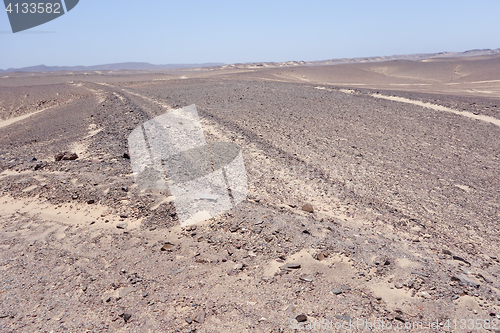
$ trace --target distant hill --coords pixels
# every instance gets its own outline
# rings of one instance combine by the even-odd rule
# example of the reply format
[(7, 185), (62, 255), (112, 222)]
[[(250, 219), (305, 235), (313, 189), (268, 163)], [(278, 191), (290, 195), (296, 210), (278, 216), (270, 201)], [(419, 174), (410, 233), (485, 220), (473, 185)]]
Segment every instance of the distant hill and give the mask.
[(224, 65), (223, 63), (214, 63), (192, 64), (173, 64), (157, 65), (144, 62), (127, 62), (125, 63), (118, 63), (88, 66), (51, 66), (41, 65), (19, 68), (11, 68), (4, 70), (0, 69), (0, 73), (15, 72), (41, 72), (64, 71), (79, 71), (124, 70), (147, 70), (170, 69), (176, 69), (193, 68), (219, 66)]
[(381, 56), (373, 57), (351, 58), (342, 58), (314, 61), (291, 61), (279, 63), (275, 62), (270, 62), (250, 63), (225, 65), (222, 67), (233, 68), (247, 68), (251, 69), (256, 68), (271, 68), (297, 66), (310, 66), (333, 65), (343, 64), (366, 63), (371, 63), (396, 60), (404, 60), (417, 61), (426, 59), (467, 57), (482, 56), (489, 56), (500, 55), (500, 48), (496, 49), (469, 50), (464, 52), (451, 52), (429, 53), (403, 55)]
[(443, 58), (466, 57), (496, 55), (500, 55), (500, 48), (496, 49), (482, 49), (470, 50), (463, 52), (448, 52), (386, 56), (355, 58), (343, 58), (314, 61), (299, 61), (277, 62), (244, 63), (232, 64), (229, 65), (220, 63), (184, 64), (171, 64), (157, 65), (144, 62), (134, 62), (118, 63), (88, 66), (50, 66), (42, 65), (19, 68), (11, 68), (4, 70), (0, 69), (0, 73), (15, 72), (42, 72), (65, 71), (84, 71), (147, 70), (182, 69), (220, 66), (223, 68), (261, 68), (265, 67), (269, 68), (295, 66), (307, 66), (330, 65), (356, 63), (361, 63), (378, 62), (396, 60), (422, 60), (432, 58)]

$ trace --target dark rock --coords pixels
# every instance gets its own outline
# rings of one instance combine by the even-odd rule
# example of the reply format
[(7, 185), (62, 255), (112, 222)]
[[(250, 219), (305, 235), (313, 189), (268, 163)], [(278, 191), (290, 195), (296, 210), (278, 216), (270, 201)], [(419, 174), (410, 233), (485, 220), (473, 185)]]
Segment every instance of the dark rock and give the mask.
[(65, 153), (64, 152), (60, 152), (54, 155), (55, 162), (56, 161), (61, 161)]
[(131, 314), (123, 313), (118, 316), (122, 317), (124, 320), (126, 324), (130, 319), (132, 315)]
[(308, 204), (303, 205), (302, 210), (306, 212), (313, 213), (314, 211), (313, 206), (311, 204), (307, 203)]
[(75, 153), (69, 153), (65, 154), (62, 158), (62, 160), (74, 160), (78, 159), (78, 155)]
[(89, 199), (91, 200), (87, 200), (87, 204), (94, 204), (95, 202), (95, 200), (93, 199)]
[(470, 266), (471, 266), (470, 262), (469, 262), (466, 260), (458, 256), (455, 256), (454, 254), (453, 259), (454, 260), (461, 261), (465, 263)]
[(455, 300), (459, 298), (459, 295), (455, 295), (450, 299)]
[(188, 318), (185, 319), (185, 320), (188, 324), (192, 324), (192, 319), (188, 317)]
[(343, 294), (342, 293), (343, 291), (339, 289), (332, 289), (331, 292), (335, 295)]
[(122, 158), (129, 159), (130, 159), (130, 157), (128, 153), (124, 153), (122, 156), (124, 157)]
[(143, 296), (144, 298), (148, 296), (149, 294), (147, 292), (143, 292), (142, 294), (142, 298)]
[(122, 223), (118, 223), (116, 226), (116, 228), (120, 229), (124, 229), (128, 226), (127, 223), (123, 222)]
[(120, 214), (120, 218), (128, 218), (128, 215), (124, 214)]
[(302, 315), (298, 315), (295, 319), (298, 321), (296, 322), (303, 322), (307, 321), (307, 316), (304, 314), (300, 314)]
[(124, 186), (120, 188), (123, 190), (121, 191), (128, 192), (128, 190), (129, 190), (127, 186)]
[(58, 152), (54, 157), (55, 161), (68, 160), (74, 160), (78, 159), (78, 155), (76, 153), (66, 152)]

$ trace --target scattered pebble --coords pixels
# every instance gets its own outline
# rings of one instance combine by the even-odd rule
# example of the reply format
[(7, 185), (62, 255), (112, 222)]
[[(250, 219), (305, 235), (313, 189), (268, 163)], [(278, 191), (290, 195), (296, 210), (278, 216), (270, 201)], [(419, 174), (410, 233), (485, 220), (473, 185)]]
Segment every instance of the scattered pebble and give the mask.
[(303, 205), (302, 210), (306, 212), (313, 213), (314, 211), (313, 207), (310, 203), (306, 203), (308, 204)]
[(201, 309), (193, 316), (193, 320), (196, 322), (201, 324), (204, 323), (206, 314), (204, 310), (202, 309)]
[(332, 289), (331, 292), (335, 295), (343, 294), (342, 293), (343, 291), (339, 289)]
[(301, 314), (299, 315), (295, 318), (297, 321), (298, 322), (303, 322), (307, 321), (307, 316), (305, 314)]

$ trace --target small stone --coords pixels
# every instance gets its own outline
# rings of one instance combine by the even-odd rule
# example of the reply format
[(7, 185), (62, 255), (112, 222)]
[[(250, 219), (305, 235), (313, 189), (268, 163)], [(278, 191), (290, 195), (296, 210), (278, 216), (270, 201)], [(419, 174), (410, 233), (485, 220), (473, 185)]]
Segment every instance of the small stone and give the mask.
[(455, 295), (450, 299), (455, 300), (459, 298), (459, 295)]
[(237, 231), (238, 229), (239, 231), (239, 226), (231, 226), (229, 229), (229, 231), (233, 233)]
[(93, 199), (89, 199), (91, 200), (87, 200), (87, 204), (94, 204), (95, 202), (95, 200)]
[(302, 210), (306, 212), (313, 213), (314, 211), (313, 207), (310, 203), (306, 203), (308, 204), (303, 205)]
[(185, 319), (185, 320), (188, 324), (192, 324), (192, 319), (188, 317), (188, 318)]
[(63, 156), (63, 160), (74, 160), (78, 159), (78, 155), (75, 153), (68, 153), (70, 154), (66, 154)]
[(463, 262), (469, 265), (470, 266), (471, 266), (470, 262), (469, 262), (466, 260), (458, 256), (454, 256), (452, 257), (454, 261), (455, 260)]
[(84, 292), (87, 290), (87, 286), (83, 286), (82, 288), (82, 292), (83, 290)]
[(129, 159), (130, 159), (130, 155), (128, 153), (124, 153), (122, 156), (124, 157), (122, 158)]
[(61, 152), (54, 155), (55, 162), (56, 161), (61, 161), (63, 156), (64, 156), (64, 152)]
[(125, 229), (128, 225), (127, 223), (123, 222), (122, 223), (118, 223), (116, 226), (116, 228), (121, 229)]
[(304, 314), (300, 314), (302, 315), (298, 315), (295, 319), (298, 321), (296, 322), (303, 322), (307, 321), (307, 316)]
[(142, 298), (143, 296), (144, 298), (148, 296), (149, 294), (147, 292), (143, 292), (142, 294)]
[(305, 282), (311, 282), (314, 281), (310, 278), (304, 277), (300, 277), (300, 281), (301, 280)]
[(432, 296), (428, 293), (424, 291), (422, 291), (421, 293), (420, 291), (420, 296), (423, 298), (430, 299)]
[(123, 214), (118, 215), (121, 217), (119, 218), (124, 218), (124, 219), (129, 217), (127, 216), (129, 215)]
[(331, 292), (335, 295), (343, 294), (342, 293), (343, 291), (339, 289), (332, 289)]
[(72, 199), (76, 200), (77, 198), (78, 200), (78, 194), (77, 196), (76, 194), (72, 196)]
[(292, 263), (288, 263), (280, 267), (280, 269), (297, 269), (301, 268), (301, 265), (300, 264)]
[(464, 274), (458, 274), (460, 275), (452, 276), (451, 279), (453, 281), (457, 281), (464, 285), (471, 286), (469, 287), (479, 288), (480, 284), (479, 282), (472, 278)]
[(123, 190), (121, 191), (128, 192), (128, 190), (129, 190), (127, 186), (124, 186), (120, 188)]
[(111, 297), (107, 297), (105, 301), (106, 302), (110, 302), (111, 301)]
[(242, 270), (243, 268), (243, 264), (239, 263), (240, 264), (236, 264), (233, 269), (236, 270)]
[(169, 242), (166, 243), (162, 246), (161, 251), (172, 251), (172, 249), (173, 249), (175, 245), (171, 243), (167, 243)]
[(196, 322), (201, 324), (204, 323), (206, 314), (204, 310), (202, 309), (201, 309), (193, 316), (193, 320)]
[(396, 289), (402, 289), (403, 287), (404, 286), (400, 283), (396, 282), (394, 285)]
[(123, 318), (125, 323), (127, 323), (130, 319), (132, 315), (130, 314), (125, 313), (118, 315)]
[(319, 261), (323, 261), (325, 258), (325, 257), (323, 253), (319, 253), (316, 255), (316, 259)]

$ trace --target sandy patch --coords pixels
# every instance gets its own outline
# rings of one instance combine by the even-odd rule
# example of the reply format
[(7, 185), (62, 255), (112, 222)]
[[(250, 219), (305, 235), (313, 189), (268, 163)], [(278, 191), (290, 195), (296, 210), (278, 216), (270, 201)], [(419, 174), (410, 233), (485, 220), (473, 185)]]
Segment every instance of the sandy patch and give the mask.
[(488, 122), (500, 127), (500, 119), (488, 116), (482, 115), (477, 115), (471, 112), (465, 111), (460, 111), (456, 110), (443, 106), (429, 103), (425, 102), (417, 101), (401, 97), (394, 96), (390, 96), (379, 94), (372, 94), (373, 97), (378, 98), (394, 101), (410, 104), (416, 105), (432, 109), (438, 111), (443, 111), (448, 112), (478, 120)]

